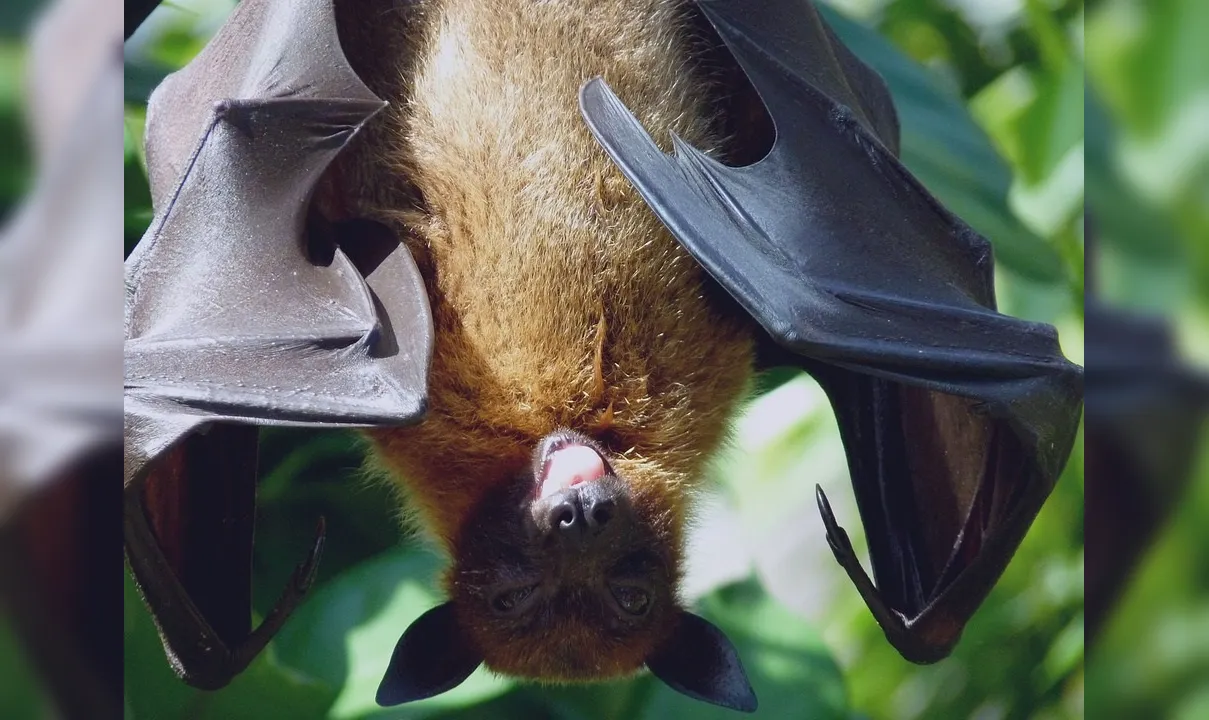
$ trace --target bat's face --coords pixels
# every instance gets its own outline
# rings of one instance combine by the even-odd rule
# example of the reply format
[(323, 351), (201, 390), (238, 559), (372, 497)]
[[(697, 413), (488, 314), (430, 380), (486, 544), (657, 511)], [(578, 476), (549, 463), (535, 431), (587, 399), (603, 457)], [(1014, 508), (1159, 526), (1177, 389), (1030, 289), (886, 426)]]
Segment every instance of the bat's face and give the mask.
[(558, 432), (540, 441), (526, 470), (482, 501), (460, 533), (448, 582), (460, 623), (491, 669), (511, 675), (557, 681), (592, 680), (632, 673), (640, 668), (657, 643), (665, 637), (677, 612), (674, 590), (678, 572), (679, 539), (660, 498), (644, 495), (640, 484), (627, 482), (602, 447), (578, 433)]
[(701, 700), (744, 711), (755, 710), (756, 700), (733, 645), (717, 627), (677, 606), (675, 594), (680, 546), (679, 493), (669, 491), (665, 480), (639, 471), (627, 481), (624, 461), (584, 435), (561, 430), (540, 440), (527, 466), (482, 496), (453, 538), (453, 564), (446, 578), (450, 600), (415, 620), (400, 639), (377, 695), (379, 704), (392, 705), (437, 695), (458, 685), (481, 664), (501, 674), (550, 682), (594, 681), (634, 674), (645, 667), (675, 690)]

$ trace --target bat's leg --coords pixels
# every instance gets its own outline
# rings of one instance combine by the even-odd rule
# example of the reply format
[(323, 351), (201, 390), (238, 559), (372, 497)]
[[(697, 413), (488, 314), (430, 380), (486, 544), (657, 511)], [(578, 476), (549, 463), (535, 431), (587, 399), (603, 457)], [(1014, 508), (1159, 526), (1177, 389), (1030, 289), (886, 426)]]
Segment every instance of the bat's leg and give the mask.
[(908, 660), (919, 663), (935, 662), (948, 654), (948, 645), (938, 655), (938, 647), (920, 636), (912, 620), (905, 617), (898, 611), (888, 606), (861, 564), (846, 532), (837, 522), (831, 507), (821, 487), (816, 485), (816, 500), (825, 525), (827, 540), (838, 562), (844, 569), (891, 643)]
[(251, 631), (250, 567), (254, 511), (256, 430), (248, 427), (215, 426), (205, 435), (192, 435), (155, 463), (148, 473), (126, 487), (124, 495), (123, 522), (128, 562), (159, 631), (169, 662), (186, 683), (204, 689), (220, 689), (249, 664), (280, 628), (312, 584), (323, 541), (322, 520), (314, 546), (263, 623)]
[(295, 567), (286, 586), (269, 612), (258, 627), (234, 651), (233, 656), (237, 666), (242, 670), (259, 654), (285, 623), (313, 585), (325, 540), (325, 521), (321, 516), (317, 523), (315, 539), (305, 559)]
[(142, 486), (136, 483), (126, 487), (124, 495), (123, 530), (128, 562), (139, 589), (156, 625), (171, 665), (180, 677), (191, 685), (205, 689), (216, 689), (225, 685), (235, 673), (230, 671), (231, 660), (229, 650), (200, 612), (177, 578), (148, 523), (141, 500)]

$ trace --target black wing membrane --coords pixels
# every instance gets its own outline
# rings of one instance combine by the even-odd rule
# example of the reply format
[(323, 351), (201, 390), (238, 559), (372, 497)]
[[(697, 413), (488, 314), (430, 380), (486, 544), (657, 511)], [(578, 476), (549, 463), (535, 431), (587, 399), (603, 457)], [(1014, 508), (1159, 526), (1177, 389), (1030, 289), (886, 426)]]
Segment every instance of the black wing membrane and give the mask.
[(385, 104), (362, 83), (346, 60), (338, 38), (332, 0), (243, 0), (201, 54), (159, 86), (149, 101), (146, 148), (155, 219), (126, 264), (125, 349), (125, 428), (126, 534), (128, 558), (175, 668), (187, 681), (202, 687), (222, 686), (263, 647), (310, 582), (320, 543), (301, 567), (280, 605), (250, 638), (250, 568), (256, 453), (255, 425), (352, 426), (412, 423), (425, 407), (433, 329), (425, 288), (408, 249), (380, 225), (325, 223), (310, 206), (316, 185), (333, 159)]
[(697, 0), (700, 8), (753, 85), (775, 126), (776, 140), (764, 159), (745, 167), (727, 167), (673, 136), (674, 155), (665, 155), (601, 78), (590, 81), (581, 89), (581, 110), (592, 133), (678, 240), (767, 332), (776, 349), (769, 356), (805, 368), (823, 385), (837, 414), (876, 581), (869, 580), (820, 489), (818, 498), (831, 547), (894, 646), (908, 659), (926, 663), (946, 657), (1004, 569), (1052, 488), (1072, 448), (1081, 412), (1082, 370), (1062, 357), (1054, 328), (1001, 315), (995, 311), (991, 250), (987, 241), (940, 205), (898, 161), (899, 125), (883, 81), (837, 40), (809, 0)]

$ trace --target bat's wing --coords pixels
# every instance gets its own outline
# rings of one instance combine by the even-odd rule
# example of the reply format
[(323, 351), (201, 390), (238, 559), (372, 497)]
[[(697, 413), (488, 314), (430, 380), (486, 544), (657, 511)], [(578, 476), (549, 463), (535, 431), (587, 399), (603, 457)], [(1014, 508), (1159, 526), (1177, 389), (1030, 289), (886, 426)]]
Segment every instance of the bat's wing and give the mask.
[(808, 0), (699, 0), (698, 4), (753, 85), (776, 127), (776, 140), (767, 156), (749, 167), (727, 167), (673, 136), (674, 156), (665, 155), (602, 80), (589, 81), (581, 91), (581, 108), (592, 132), (676, 238), (769, 334), (781, 357), (810, 371), (827, 391), (837, 414), (863, 523), (866, 527), (876, 584), (869, 580), (819, 492), (829, 542), (892, 643), (909, 659), (924, 663), (944, 657), (1004, 569), (1056, 480), (1072, 447), (1081, 410), (1082, 370), (1062, 357), (1054, 329), (996, 313), (989, 243), (941, 206), (899, 162), (897, 117), (884, 83), (835, 38)]
[(221, 686), (260, 649), (310, 580), (314, 556), (301, 569), (285, 602), (247, 644), (233, 648), (247, 628), (252, 509), (257, 424), (362, 426), (413, 422), (423, 413), (433, 325), (422, 280), (407, 248), (381, 226), (363, 222), (328, 223), (310, 207), (316, 184), (332, 160), (384, 103), (363, 84), (348, 64), (339, 43), (331, 0), (243, 0), (196, 60), (164, 81), (149, 101), (146, 146), (155, 220), (126, 264), (125, 347), (125, 474), (128, 487), (146, 491), (127, 493), (126, 530), (128, 557), (178, 671), (197, 686)]
[(336, 33), (330, 0), (256, 0), (241, 3), (211, 43), (186, 68), (168, 77), (152, 96), (148, 109), (147, 160), (156, 218), (127, 263), (126, 343), (127, 477), (189, 429), (205, 421), (232, 420), (251, 423), (359, 425), (408, 422), (418, 417), (424, 406), (432, 337), (431, 320), (422, 280), (404, 244), (393, 242), (366, 249), (363, 233), (353, 240), (367, 260), (358, 267), (342, 247), (322, 247), (329, 239), (308, 231), (308, 206), (317, 181), (338, 152), (383, 104), (363, 85), (345, 61)]

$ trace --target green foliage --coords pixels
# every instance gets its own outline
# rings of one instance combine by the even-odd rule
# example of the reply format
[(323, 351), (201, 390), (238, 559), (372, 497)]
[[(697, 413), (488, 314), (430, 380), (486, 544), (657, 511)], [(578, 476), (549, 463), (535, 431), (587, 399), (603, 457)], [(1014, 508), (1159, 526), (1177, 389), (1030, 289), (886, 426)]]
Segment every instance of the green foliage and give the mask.
[[(1104, 0), (1088, 11), (1086, 26), (1089, 93), (1086, 102), (1088, 199), (1099, 245), (1098, 290), (1105, 301), (1169, 317), (1182, 349), (1193, 365), (1203, 367), (1209, 355), (1209, 193), (1209, 55), (1202, 31), (1209, 19), (1209, 4), (1195, 0), (1160, 0), (1144, 3)], [(1205, 717), (1209, 686), (1209, 614), (1204, 599), (1209, 591), (1209, 545), (1204, 540), (1209, 521), (1209, 453), (1203, 452), (1168, 523), (1145, 556), (1087, 663), (1088, 715), (1098, 718)]]
[(0, 677), (4, 677), (4, 682), (0, 684), (0, 708), (6, 717), (19, 718), (43, 717), (47, 715), (46, 696), (39, 677), (35, 674), (11, 619), (8, 613), (0, 613)]
[(999, 263), (1024, 276), (1051, 284), (1062, 278), (1063, 270), (1057, 252), (1023, 225), (1007, 205), (1007, 197), (1012, 183), (1012, 172), (991, 144), (986, 132), (976, 124), (953, 89), (946, 86), (941, 78), (916, 65), (874, 31), (833, 12), (823, 12), (842, 40), (884, 77), (894, 97), (902, 130), (902, 161), (945, 205), (991, 241)]
[(411, 718), (430, 717), (449, 710), (474, 705), (502, 694), (514, 683), (491, 676), (481, 668), (458, 688), (439, 696), (398, 709), (384, 710), (374, 703), (374, 696), (402, 630), (421, 614), (443, 601), (437, 588), (440, 559), (415, 547), (391, 551), (357, 565), (331, 582), (302, 609), (276, 641), (282, 661), (339, 689), (339, 694), (327, 715), (334, 718)]
[(22, 103), (24, 72), (24, 51), (19, 45), (0, 39), (0, 135), (5, 141), (0, 142), (0, 224), (9, 216), (30, 186), (31, 162)]
[(43, 0), (7, 0), (0, 4), (0, 40), (18, 38), (26, 33), (32, 21), (45, 3)]
[[(758, 396), (737, 423), (734, 446), (713, 467), (713, 488), (690, 548), (689, 592), (697, 610), (727, 631), (739, 647), (759, 696), (762, 718), (846, 718), (1082, 717), (1082, 445), (1010, 566), (950, 659), (928, 668), (905, 663), (889, 645), (827, 549), (812, 495), (815, 482), (823, 484), (859, 550), (863, 545), (833, 416), (812, 380), (783, 371), (761, 378)], [(306, 548), (319, 514), (327, 518), (330, 538), (317, 587), (256, 665), (229, 688), (212, 694), (190, 690), (172, 677), (145, 611), (132, 589), (127, 591), (127, 691), (131, 717), (452, 718), (610, 718), (733, 717), (672, 693), (649, 676), (585, 687), (540, 687), (492, 677), (481, 670), (454, 693), (386, 712), (373, 705), (374, 692), (400, 632), (438, 599), (439, 558), (399, 530), (397, 503), (391, 490), (364, 478), (361, 447), (352, 433), (264, 431), (255, 566), (255, 609), (263, 614)], [(1075, 38), (1082, 2), (1033, 2), (997, 36), (940, 0), (869, 0), (871, 21), (861, 24), (825, 9), (839, 36), (888, 80), (903, 124), (903, 160), (942, 201), (993, 242), (998, 262), (1002, 309), (1059, 325), (1067, 349), (1079, 358), (1082, 344), (1082, 177), (1083, 119), (1082, 56)], [(190, 17), (127, 57), (127, 242), (138, 237), (151, 215), (139, 144), (145, 98), (165, 69), (179, 66), (204, 43), (206, 22)]]

